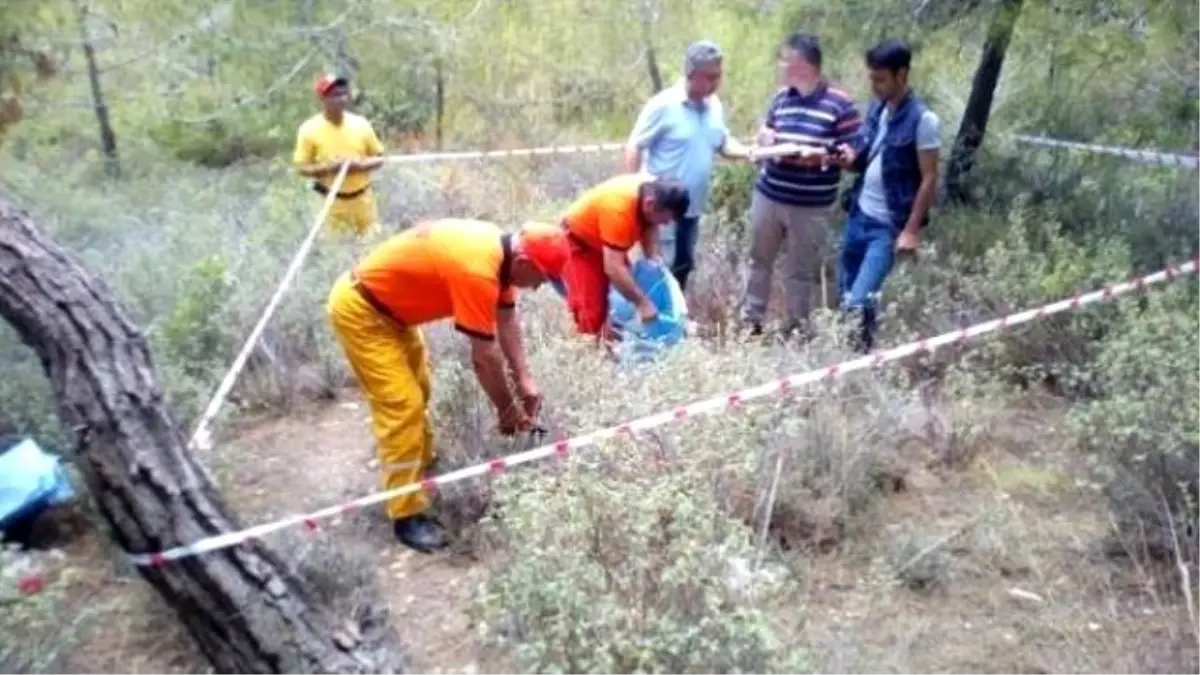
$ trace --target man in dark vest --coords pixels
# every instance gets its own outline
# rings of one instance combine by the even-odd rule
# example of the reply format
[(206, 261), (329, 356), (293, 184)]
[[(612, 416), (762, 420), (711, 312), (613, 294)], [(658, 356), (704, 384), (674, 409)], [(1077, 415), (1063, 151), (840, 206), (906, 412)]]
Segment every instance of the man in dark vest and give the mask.
[(866, 353), (873, 346), (876, 323), (875, 303), (886, 276), (890, 272), (897, 252), (913, 252), (919, 247), (920, 233), (936, 194), (941, 133), (939, 119), (907, 85), (912, 51), (900, 41), (886, 40), (868, 51), (865, 58), (874, 97), (869, 106), (862, 131), (851, 146), (842, 146), (837, 162), (858, 175), (849, 194), (848, 211), (839, 256), (838, 284), (842, 310), (854, 326), (853, 340), (856, 350)]

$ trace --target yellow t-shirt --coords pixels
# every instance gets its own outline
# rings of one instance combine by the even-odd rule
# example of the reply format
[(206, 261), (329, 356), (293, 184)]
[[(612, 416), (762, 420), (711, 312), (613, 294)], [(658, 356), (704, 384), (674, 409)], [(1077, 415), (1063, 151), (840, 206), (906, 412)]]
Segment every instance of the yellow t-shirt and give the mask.
[[(334, 125), (322, 114), (318, 113), (301, 124), (298, 130), (293, 160), (296, 165), (322, 163), (345, 159), (360, 159), (383, 154), (383, 146), (367, 118), (345, 111), (341, 125)], [(344, 194), (356, 192), (366, 187), (370, 181), (370, 174), (366, 172), (347, 173), (340, 192)], [(317, 180), (328, 189), (337, 174), (330, 174)]]

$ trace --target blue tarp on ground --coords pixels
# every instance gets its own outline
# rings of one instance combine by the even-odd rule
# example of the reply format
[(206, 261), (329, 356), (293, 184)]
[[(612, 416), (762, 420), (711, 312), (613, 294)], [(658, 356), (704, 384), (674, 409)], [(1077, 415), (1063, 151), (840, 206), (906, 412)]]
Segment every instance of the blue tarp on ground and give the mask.
[(32, 439), (26, 438), (7, 450), (0, 449), (0, 530), (6, 530), (20, 522), (29, 520), (45, 509), (66, 502), (75, 494), (60, 458), (46, 452)]

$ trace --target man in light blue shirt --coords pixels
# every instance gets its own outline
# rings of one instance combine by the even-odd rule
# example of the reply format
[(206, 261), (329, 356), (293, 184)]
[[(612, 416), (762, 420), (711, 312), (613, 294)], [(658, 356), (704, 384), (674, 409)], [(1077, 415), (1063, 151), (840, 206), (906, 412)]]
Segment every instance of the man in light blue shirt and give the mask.
[(629, 172), (644, 171), (656, 176), (675, 178), (689, 189), (690, 207), (686, 216), (660, 228), (660, 240), (664, 258), (682, 288), (686, 288), (687, 279), (693, 269), (700, 217), (706, 206), (711, 182), (714, 154), (718, 152), (729, 159), (749, 159), (749, 149), (730, 134), (726, 124), (722, 104), (715, 94), (722, 78), (722, 52), (714, 42), (703, 40), (689, 46), (685, 54), (683, 80), (650, 98), (639, 114), (626, 146), (625, 165)]

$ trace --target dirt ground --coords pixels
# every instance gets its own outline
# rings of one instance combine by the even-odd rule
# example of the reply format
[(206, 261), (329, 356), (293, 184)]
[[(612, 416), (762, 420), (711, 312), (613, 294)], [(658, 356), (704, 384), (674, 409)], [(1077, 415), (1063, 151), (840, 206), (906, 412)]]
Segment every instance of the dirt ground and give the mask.
[[(805, 586), (792, 617), (780, 617), (811, 651), (814, 668), (827, 672), (1197, 672), (1196, 636), (1187, 632), (1188, 620), (1156, 600), (1155, 595), (1094, 551), (1106, 524), (1098, 491), (1067, 476), (1080, 475), (1054, 452), (1057, 412), (1044, 409), (1018, 412), (991, 446), (963, 470), (913, 466), (906, 490), (893, 496), (881, 511), (877, 530), (856, 550), (796, 562)], [(312, 408), (290, 418), (247, 425), (211, 464), (229, 502), (250, 525), (292, 512), (324, 506), (374, 490), (377, 484), (365, 408), (350, 393), (340, 402)], [(514, 665), (483, 660), (465, 610), (470, 592), (485, 572), (485, 563), (412, 553), (391, 541), (380, 518), (366, 516), (327, 523), (314, 535), (329, 547), (353, 540), (366, 541), (378, 555), (378, 578), (391, 610), (391, 621), (409, 651), (413, 672), (513, 672)], [(132, 573), (118, 574), (94, 534), (77, 542), (66, 552), (72, 560), (90, 561), (71, 593), (78, 607), (104, 613), (105, 619), (88, 631), (69, 660), (67, 672), (203, 672), (208, 668), (170, 614)]]

